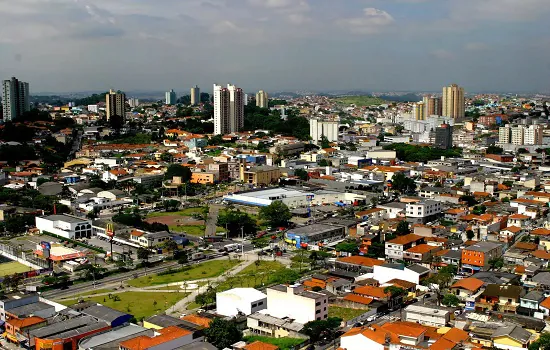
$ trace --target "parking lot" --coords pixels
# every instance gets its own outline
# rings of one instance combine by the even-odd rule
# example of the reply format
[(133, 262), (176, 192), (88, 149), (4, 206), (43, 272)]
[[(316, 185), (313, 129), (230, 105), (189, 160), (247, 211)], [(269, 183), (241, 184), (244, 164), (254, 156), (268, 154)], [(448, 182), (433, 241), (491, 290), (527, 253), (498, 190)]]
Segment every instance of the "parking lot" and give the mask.
[[(87, 240), (87, 244), (95, 246), (104, 250), (107, 252), (111, 252), (111, 245), (109, 241), (101, 239), (97, 237), (93, 237)], [(117, 242), (113, 242), (112, 248), (114, 253), (122, 254), (131, 251), (133, 256), (131, 257), (136, 258), (136, 254), (137, 248), (131, 247), (132, 246), (123, 245)]]

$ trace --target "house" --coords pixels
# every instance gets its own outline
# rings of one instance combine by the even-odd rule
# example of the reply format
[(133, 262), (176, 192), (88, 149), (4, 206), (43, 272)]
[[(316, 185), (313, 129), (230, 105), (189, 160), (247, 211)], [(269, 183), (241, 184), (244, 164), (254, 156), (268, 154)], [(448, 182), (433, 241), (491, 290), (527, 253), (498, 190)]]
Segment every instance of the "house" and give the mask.
[(443, 335), (443, 336), (432, 344), (430, 348), (432, 350), (449, 350), (456, 349), (460, 345), (468, 341), (470, 337), (468, 333), (460, 329), (456, 328), (452, 328)]
[(478, 293), (484, 285), (484, 282), (478, 279), (473, 277), (465, 278), (459, 280), (453, 284), (450, 288), (451, 293), (455, 294), (460, 298), (464, 299)]
[(382, 204), (377, 205), (377, 208), (384, 209), (386, 212), (387, 219), (393, 219), (406, 216), (405, 215), (406, 207), (406, 203), (396, 202), (392, 202), (388, 203)]
[(387, 259), (396, 260), (403, 260), (404, 251), (419, 244), (425, 243), (425, 238), (414, 234), (406, 234), (408, 235), (401, 236), (389, 241), (385, 242), (385, 255)]
[(479, 300), (476, 304), (476, 310), (493, 310), (497, 309), (502, 312), (515, 312), (520, 303), (520, 298), (526, 293), (521, 286), (509, 285), (489, 284), (481, 295)]
[(263, 293), (253, 288), (235, 288), (222, 292), (216, 293), (216, 307), (217, 305), (216, 313), (225, 316), (233, 317), (239, 314), (249, 315), (251, 314), (267, 308), (267, 296)]
[(463, 265), (463, 270), (470, 271), (472, 272), (482, 270), (486, 271), (490, 268), (489, 261), (492, 259), (500, 257), (502, 254), (502, 245), (498, 243), (490, 242), (476, 242), (475, 244), (465, 247), (462, 251), (461, 261)]
[(441, 262), (436, 266), (441, 266), (441, 267), (450, 265), (459, 266), (461, 262), (462, 252), (461, 250), (444, 249), (434, 253), (434, 257), (435, 256), (441, 259)]
[(499, 349), (514, 350), (526, 349), (535, 338), (535, 335), (518, 325), (510, 325), (505, 327), (500, 327), (495, 330), (491, 336), (491, 338), (494, 347)]
[(516, 226), (521, 228), (526, 226), (527, 222), (532, 218), (528, 216), (521, 214), (513, 214), (508, 217), (508, 226)]
[(191, 343), (194, 341), (192, 332), (188, 330), (175, 326), (171, 326), (160, 330), (156, 330), (153, 336), (141, 335), (137, 337), (126, 340), (120, 343), (119, 348), (121, 350), (154, 350), (158, 349), (169, 350), (174, 350)]
[(403, 264), (395, 263), (386, 263), (386, 264), (374, 267), (373, 278), (381, 284), (387, 283), (389, 281), (394, 279), (398, 279), (406, 281), (411, 283), (420, 284), (420, 281), (425, 278), (428, 277), (431, 270), (429, 268), (416, 264), (405, 266)]
[(280, 349), (279, 347), (271, 344), (259, 341), (255, 341), (251, 343), (246, 345), (241, 349), (250, 350), (276, 350)]
[(440, 251), (441, 247), (427, 244), (419, 244), (408, 249), (404, 252), (403, 256), (403, 260), (412, 263), (427, 264), (436, 251)]
[(389, 292), (386, 292), (384, 287), (365, 286), (361, 286), (355, 288), (352, 293), (359, 296), (363, 298), (369, 298), (373, 300), (382, 302), (387, 304), (390, 309), (396, 305), (400, 304), (402, 300), (402, 296), (394, 298)]
[(430, 307), (418, 305), (408, 305), (404, 310), (404, 320), (408, 322), (413, 322), (418, 323), (424, 325), (436, 327), (445, 327), (449, 323), (450, 319), (451, 311), (434, 307)]
[(535, 312), (539, 312), (539, 306), (545, 298), (542, 292), (533, 290), (528, 293), (522, 297), (520, 297), (520, 306), (516, 308), (516, 313), (519, 314), (529, 316), (533, 316)]
[(362, 220), (362, 221), (369, 220), (376, 221), (380, 220), (385, 219), (387, 215), (387, 211), (385, 209), (379, 208), (373, 208), (371, 209), (370, 209), (358, 212), (355, 215), (356, 218)]
[(373, 272), (374, 266), (378, 266), (383, 265), (385, 261), (367, 257), (361, 256), (349, 256), (338, 258), (335, 262), (335, 268), (337, 269), (361, 273), (363, 274)]
[(396, 335), (384, 330), (379, 325), (375, 325), (372, 327), (366, 327), (352, 328), (341, 336), (340, 341), (340, 348), (348, 350), (361, 350), (365, 349), (374, 350), (384, 350), (390, 341), (393, 342), (398, 343), (399, 339)]
[(282, 284), (267, 288), (267, 313), (278, 318), (287, 318), (294, 319), (296, 322), (305, 324), (310, 321), (327, 319), (328, 315), (328, 299), (327, 295), (319, 292), (306, 291), (303, 285), (296, 284), (287, 286)]
[(546, 317), (550, 316), (550, 297), (546, 297), (539, 305), (539, 309), (543, 314)]
[(136, 243), (145, 248), (150, 248), (158, 245), (163, 243), (163, 242), (171, 240), (171, 235), (168, 231), (152, 232), (147, 232), (140, 230), (134, 229), (130, 234), (130, 241)]
[(448, 210), (444, 212), (444, 216), (445, 220), (453, 221), (457, 221), (462, 217), (467, 215), (469, 211), (465, 208), (456, 208), (454, 209), (448, 209)]
[(252, 314), (247, 317), (247, 326), (254, 335), (257, 335), (278, 338), (283, 337), (300, 338), (305, 337), (299, 332), (304, 328), (304, 324), (296, 322), (294, 320), (287, 318), (282, 319), (263, 313), (258, 312)]

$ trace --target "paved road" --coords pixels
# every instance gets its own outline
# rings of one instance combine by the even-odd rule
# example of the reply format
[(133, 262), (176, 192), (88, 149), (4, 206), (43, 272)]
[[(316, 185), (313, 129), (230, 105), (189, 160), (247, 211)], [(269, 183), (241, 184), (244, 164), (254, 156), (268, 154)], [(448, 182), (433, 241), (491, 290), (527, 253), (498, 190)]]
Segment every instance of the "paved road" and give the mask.
[(216, 205), (210, 205), (208, 218), (206, 224), (206, 236), (212, 236), (216, 234), (216, 231), (218, 215), (220, 208), (220, 206)]

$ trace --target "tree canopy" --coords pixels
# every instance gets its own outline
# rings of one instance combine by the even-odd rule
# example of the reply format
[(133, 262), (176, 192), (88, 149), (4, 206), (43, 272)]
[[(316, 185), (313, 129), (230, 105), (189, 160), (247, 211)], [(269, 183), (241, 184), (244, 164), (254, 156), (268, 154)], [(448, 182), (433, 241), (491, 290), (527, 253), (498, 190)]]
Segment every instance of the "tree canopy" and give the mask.
[(236, 343), (242, 339), (242, 333), (237, 327), (235, 323), (230, 321), (219, 318), (215, 318), (210, 324), (209, 327), (204, 330), (208, 343), (209, 342), (217, 348), (219, 349), (230, 348), (232, 344)]
[(192, 174), (191, 170), (187, 167), (177, 164), (171, 164), (167, 169), (166, 173), (165, 174), (165, 179), (171, 179), (175, 176), (177, 176), (181, 177), (182, 182), (189, 182), (191, 178)]
[(397, 158), (403, 161), (422, 162), (426, 162), (430, 160), (434, 160), (439, 159), (443, 156), (451, 158), (454, 157), (460, 157), (462, 154), (462, 149), (458, 148), (454, 148), (447, 150), (432, 147), (413, 145), (401, 143), (394, 143), (396, 144), (385, 145), (383, 148), (386, 150), (395, 150), (396, 152)]
[(416, 189), (416, 185), (413, 179), (409, 177), (405, 176), (405, 174), (401, 172), (400, 172), (393, 174), (392, 181), (392, 189), (398, 191), (402, 193), (407, 193), (412, 192)]
[(267, 221), (270, 225), (274, 227), (281, 226), (287, 226), (289, 220), (293, 217), (288, 206), (281, 201), (274, 201), (268, 206), (261, 208), (259, 214), (260, 218)]

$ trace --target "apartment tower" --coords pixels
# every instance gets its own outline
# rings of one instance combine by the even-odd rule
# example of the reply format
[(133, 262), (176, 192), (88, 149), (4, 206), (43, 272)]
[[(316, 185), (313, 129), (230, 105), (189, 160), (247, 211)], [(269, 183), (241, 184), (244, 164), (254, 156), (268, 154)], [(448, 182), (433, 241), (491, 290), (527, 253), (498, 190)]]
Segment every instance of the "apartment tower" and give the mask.
[(443, 88), (442, 107), (442, 112), (443, 116), (450, 117), (456, 120), (462, 120), (465, 116), (465, 100), (464, 89), (455, 84), (451, 85)]
[(125, 115), (125, 103), (126, 97), (124, 93), (115, 92), (111, 89), (107, 95), (106, 93), (106, 109), (105, 107), (106, 115), (106, 120), (110, 120), (111, 116), (115, 116), (116, 115), (122, 117), (124, 121)]
[(165, 93), (165, 104), (168, 105), (175, 105), (176, 103), (177, 98), (176, 93), (172, 88), (171, 90)]
[(415, 120), (425, 120), (425, 107), (426, 107), (424, 102), (416, 102), (413, 108), (413, 112)]
[(223, 87), (220, 85), (214, 84), (214, 90), (213, 88), (214, 98), (214, 134), (221, 135), (240, 131), (244, 126), (244, 94), (242, 89), (228, 83), (227, 87)]
[(441, 116), (442, 114), (442, 99), (438, 97), (434, 97), (427, 96), (423, 97), (424, 109), (424, 120), (433, 115)]
[(30, 111), (29, 88), (29, 84), (25, 82), (19, 81), (17, 78), (13, 77), (9, 80), (4, 80), (2, 83), (2, 93), (3, 115), (3, 120), (6, 121), (14, 120), (22, 116), (23, 113)]
[(256, 94), (256, 106), (262, 108), (267, 108), (269, 107), (268, 102), (268, 95), (265, 91), (261, 90)]
[(196, 85), (190, 90), (191, 104), (192, 105), (199, 105), (201, 101), (200, 96), (200, 89), (198, 85)]

